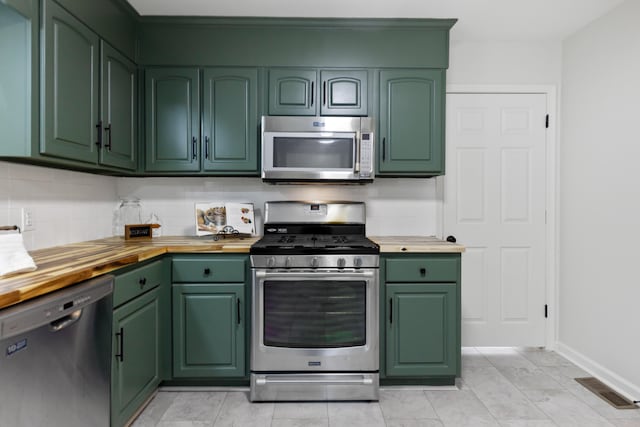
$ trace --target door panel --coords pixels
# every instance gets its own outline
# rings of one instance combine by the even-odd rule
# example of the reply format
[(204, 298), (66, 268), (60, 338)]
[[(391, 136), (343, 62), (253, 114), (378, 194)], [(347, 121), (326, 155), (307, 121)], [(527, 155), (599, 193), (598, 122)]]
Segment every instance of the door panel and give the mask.
[(44, 1), (44, 71), (42, 79), (44, 99), (43, 104), (44, 134), (41, 151), (44, 154), (96, 164), (98, 159), (96, 143), (97, 139), (99, 80), (99, 38), (85, 25), (52, 1)]
[(245, 69), (221, 68), (219, 69), (205, 69), (204, 74), (204, 106), (203, 129), (205, 148), (204, 170), (212, 171), (249, 171), (258, 172), (258, 126), (257, 105), (258, 91), (257, 87), (258, 73), (256, 69)]
[(131, 170), (136, 170), (137, 130), (137, 101), (136, 66), (108, 44), (103, 41), (101, 45), (102, 88), (101, 107), (102, 124), (105, 130), (103, 136), (103, 144), (100, 163)]
[(544, 346), (545, 326), (544, 312), (545, 296), (545, 184), (546, 132), (545, 128), (546, 94), (449, 94), (447, 101), (447, 174), (444, 181), (445, 191), (444, 225), (445, 235), (453, 234), (468, 249), (462, 256), (462, 280), (463, 346)]
[(186, 68), (176, 68), (174, 69), (150, 69), (146, 71), (146, 92), (145, 96), (146, 116), (146, 158), (145, 162), (147, 171), (200, 171), (199, 149), (200, 143), (200, 126), (199, 73), (198, 69)]

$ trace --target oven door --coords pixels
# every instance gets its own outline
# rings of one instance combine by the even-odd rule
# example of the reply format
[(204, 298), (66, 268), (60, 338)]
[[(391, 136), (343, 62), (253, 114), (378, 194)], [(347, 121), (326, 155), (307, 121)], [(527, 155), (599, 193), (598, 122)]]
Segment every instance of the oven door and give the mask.
[(272, 132), (264, 131), (262, 142), (262, 178), (266, 180), (333, 180), (344, 181), (359, 179), (358, 163), (358, 132)]
[(354, 372), (373, 372), (379, 369), (378, 271), (374, 269), (293, 271), (289, 270), (272, 271), (256, 269), (253, 274), (253, 314), (251, 368), (252, 372), (303, 372), (307, 371)]

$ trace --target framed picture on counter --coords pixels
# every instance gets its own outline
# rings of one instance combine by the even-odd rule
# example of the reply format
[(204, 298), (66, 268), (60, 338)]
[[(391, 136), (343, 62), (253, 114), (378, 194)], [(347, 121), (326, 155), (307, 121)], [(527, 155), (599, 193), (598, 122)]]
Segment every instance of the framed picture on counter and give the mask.
[(200, 236), (219, 234), (244, 234), (255, 235), (255, 229), (254, 208), (252, 203), (212, 202), (197, 202), (195, 206), (196, 234)]

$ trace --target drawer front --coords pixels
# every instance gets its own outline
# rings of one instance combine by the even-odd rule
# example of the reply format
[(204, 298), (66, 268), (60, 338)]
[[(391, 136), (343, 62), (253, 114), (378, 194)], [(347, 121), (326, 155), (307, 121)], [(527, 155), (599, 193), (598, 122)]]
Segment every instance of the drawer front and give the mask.
[(173, 259), (173, 283), (220, 283), (224, 282), (229, 283), (244, 283), (245, 279), (245, 272), (246, 258), (213, 258)]
[(387, 259), (385, 264), (386, 268), (385, 280), (388, 282), (453, 282), (457, 281), (459, 264), (458, 259), (454, 257), (450, 258), (411, 257), (409, 258)]
[(116, 276), (115, 280), (113, 298), (113, 303), (114, 307), (132, 299), (141, 294), (160, 285), (163, 279), (162, 276), (163, 272), (162, 261), (160, 260), (120, 275)]

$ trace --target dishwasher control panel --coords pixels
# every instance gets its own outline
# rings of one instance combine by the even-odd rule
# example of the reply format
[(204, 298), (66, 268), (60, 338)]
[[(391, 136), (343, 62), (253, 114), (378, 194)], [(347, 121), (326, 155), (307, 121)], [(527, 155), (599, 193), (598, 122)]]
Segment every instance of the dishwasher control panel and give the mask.
[(0, 311), (0, 338), (6, 338), (17, 335), (44, 325), (50, 324), (52, 332), (62, 329), (55, 323), (67, 320), (77, 320), (82, 314), (82, 308), (111, 294), (113, 290), (113, 276), (108, 275), (79, 284), (17, 305)]

